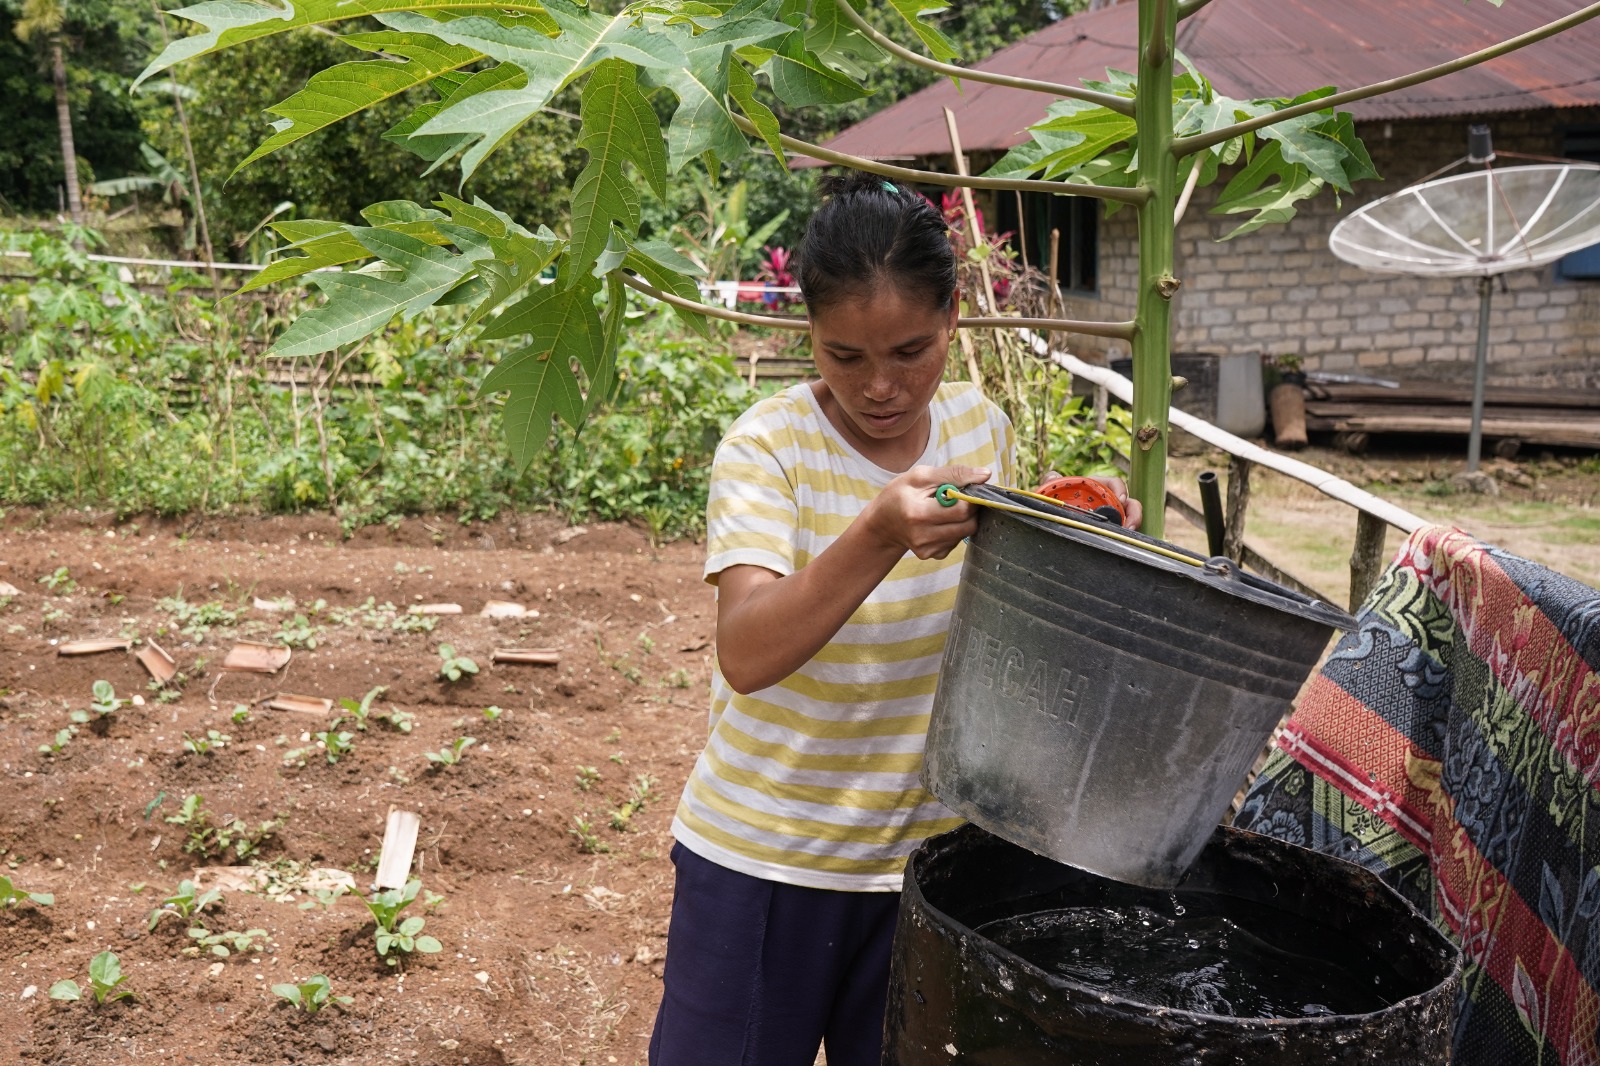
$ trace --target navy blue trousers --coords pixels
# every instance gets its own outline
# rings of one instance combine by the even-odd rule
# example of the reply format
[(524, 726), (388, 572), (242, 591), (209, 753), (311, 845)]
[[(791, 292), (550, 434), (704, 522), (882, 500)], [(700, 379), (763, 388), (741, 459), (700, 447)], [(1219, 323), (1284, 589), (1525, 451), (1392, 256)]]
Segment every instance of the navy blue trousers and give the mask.
[(900, 895), (893, 892), (845, 892), (794, 886), (735, 872), (694, 854), (680, 844), (672, 849), (676, 878), (664, 973), (664, 991), (649, 1048), (649, 1066), (813, 1066), (819, 1046), (825, 1046), (828, 1066), (880, 1066), (890, 956)]

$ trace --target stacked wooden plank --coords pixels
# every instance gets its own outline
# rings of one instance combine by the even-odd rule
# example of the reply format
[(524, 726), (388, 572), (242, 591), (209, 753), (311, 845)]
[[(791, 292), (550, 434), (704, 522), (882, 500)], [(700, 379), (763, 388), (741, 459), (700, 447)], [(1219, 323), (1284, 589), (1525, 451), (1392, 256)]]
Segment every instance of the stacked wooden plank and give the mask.
[[(1307, 429), (1335, 433), (1346, 446), (1359, 451), (1368, 435), (1394, 433), (1463, 436), (1470, 434), (1472, 387), (1429, 382), (1400, 382), (1397, 387), (1363, 383), (1308, 382), (1304, 390)], [(1486, 441), (1600, 449), (1600, 391), (1559, 390), (1519, 387), (1492, 387), (1486, 390), (1482, 432)]]

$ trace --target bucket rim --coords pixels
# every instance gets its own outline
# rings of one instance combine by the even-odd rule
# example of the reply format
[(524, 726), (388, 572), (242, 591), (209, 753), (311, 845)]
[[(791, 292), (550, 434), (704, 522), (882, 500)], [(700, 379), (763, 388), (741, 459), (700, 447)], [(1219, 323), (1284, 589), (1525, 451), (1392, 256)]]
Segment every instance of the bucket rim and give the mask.
[[(1450, 949), (1452, 961), (1448, 971), (1430, 986), (1375, 1011), (1305, 1017), (1219, 1015), (1148, 1003), (1111, 993), (1076, 980), (1045, 970), (930, 903), (917, 877), (907, 876), (902, 891), (913, 891), (929, 919), (944, 923), (961, 938), (972, 937), (1032, 978), (1078, 990), (1105, 1007), (1146, 1016), (1188, 1019), (1228, 1025), (1256, 1025), (1278, 1029), (1309, 1029), (1342, 1027), (1362, 1020), (1379, 1019), (1435, 993), (1443, 986), (1459, 982), (1464, 970), (1464, 953), (1402, 896), (1366, 868), (1333, 855), (1302, 848), (1321, 857), (1356, 868), (1377, 881), (1402, 904), (1412, 917), (1439, 943)], [(912, 865), (935, 858), (925, 849), (928, 844), (964, 831), (967, 825), (930, 839), (912, 856)], [(1218, 826), (1229, 833), (1247, 833), (1228, 826)], [(1288, 847), (1300, 847), (1275, 838), (1266, 838)], [(991, 837), (987, 830), (969, 823)]]
[(1261, 576), (1245, 572), (1227, 560), (1227, 567), (1204, 565), (1211, 561), (1201, 554), (1118, 525), (1096, 515), (1073, 508), (1055, 505), (999, 486), (975, 484), (962, 491), (989, 500), (1067, 518), (1118, 532), (1121, 536), (1185, 556), (1200, 565), (1181, 564), (1154, 551), (1139, 550), (1118, 539), (1088, 533), (1025, 514), (991, 508), (982, 508), (984, 520), (1013, 520), (1049, 534), (1194, 581), (1222, 593), (1262, 606), (1273, 608), (1334, 629), (1353, 631), (1359, 627), (1353, 615), (1330, 603), (1304, 595)]

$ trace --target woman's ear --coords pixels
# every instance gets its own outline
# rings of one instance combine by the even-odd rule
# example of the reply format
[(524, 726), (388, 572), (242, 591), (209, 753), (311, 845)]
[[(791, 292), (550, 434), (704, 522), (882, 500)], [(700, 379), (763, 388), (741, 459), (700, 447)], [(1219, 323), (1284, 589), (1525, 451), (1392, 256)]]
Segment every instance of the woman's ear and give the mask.
[(953, 335), (956, 329), (960, 314), (961, 298), (961, 291), (958, 286), (951, 293), (948, 326)]

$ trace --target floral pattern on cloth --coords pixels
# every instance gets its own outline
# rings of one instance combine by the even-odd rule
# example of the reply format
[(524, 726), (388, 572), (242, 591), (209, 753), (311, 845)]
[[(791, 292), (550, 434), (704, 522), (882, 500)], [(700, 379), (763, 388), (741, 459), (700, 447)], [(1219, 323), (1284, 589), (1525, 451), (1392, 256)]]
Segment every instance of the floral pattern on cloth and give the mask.
[(1234, 825), (1347, 858), (1378, 873), (1462, 945), (1466, 965), (1453, 1041), (1456, 1066), (1600, 1066), (1600, 705), (1600, 592), (1452, 529), (1429, 527), (1410, 536), (1319, 673), (1308, 683), (1265, 768), (1248, 792)]

